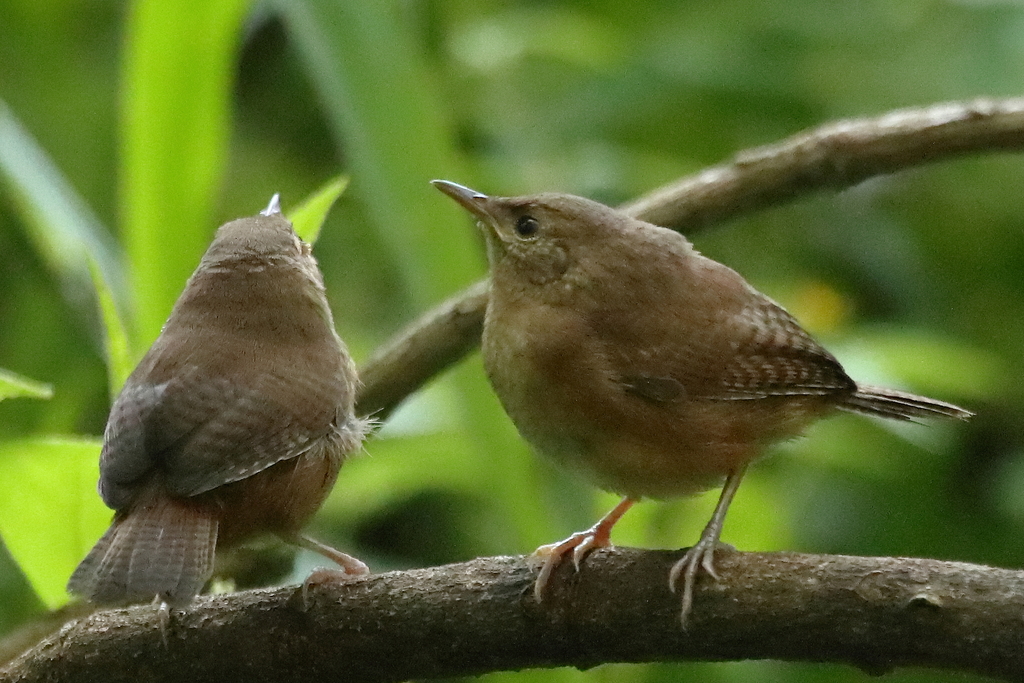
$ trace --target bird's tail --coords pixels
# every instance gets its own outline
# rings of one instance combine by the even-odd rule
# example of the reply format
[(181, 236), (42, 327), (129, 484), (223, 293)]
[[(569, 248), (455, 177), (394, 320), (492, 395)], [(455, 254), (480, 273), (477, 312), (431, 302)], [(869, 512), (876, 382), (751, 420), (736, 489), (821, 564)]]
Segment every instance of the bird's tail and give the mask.
[(185, 604), (199, 593), (212, 573), (218, 526), (217, 520), (210, 509), (186, 501), (176, 500), (156, 491), (146, 494), (125, 513), (119, 513), (110, 527), (75, 570), (68, 583), (68, 591), (99, 604), (120, 604), (148, 601), (157, 596), (171, 604)]
[(966, 420), (975, 414), (949, 403), (887, 388), (863, 385), (858, 385), (856, 392), (844, 401), (840, 408), (885, 417), (906, 420), (924, 417), (937, 417)]

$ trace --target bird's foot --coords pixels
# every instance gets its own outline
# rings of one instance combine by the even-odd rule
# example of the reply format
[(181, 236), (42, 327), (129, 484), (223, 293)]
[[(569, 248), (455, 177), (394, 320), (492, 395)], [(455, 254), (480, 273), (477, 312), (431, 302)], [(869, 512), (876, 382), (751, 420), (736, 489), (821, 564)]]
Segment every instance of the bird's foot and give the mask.
[(717, 534), (711, 534), (705, 533), (693, 547), (687, 550), (683, 557), (672, 567), (669, 576), (669, 588), (674, 593), (678, 593), (681, 583), (681, 610), (680, 617), (682, 629), (686, 630), (689, 615), (692, 609), (694, 587), (699, 574), (702, 570), (717, 582), (720, 578), (714, 566), (714, 552), (719, 544)]
[(369, 568), (359, 560), (346, 555), (351, 562), (344, 565), (339, 569), (319, 567), (312, 570), (302, 583), (301, 588), (302, 612), (308, 611), (311, 604), (311, 592), (314, 587), (328, 583), (341, 582), (369, 574)]
[(315, 552), (337, 564), (342, 569), (342, 573), (348, 576), (361, 576), (369, 573), (369, 568), (365, 563), (339, 550), (305, 535), (294, 535), (289, 537), (284, 537), (286, 541), (303, 548)]
[(575, 533), (561, 542), (541, 546), (534, 551), (533, 556), (544, 559), (543, 564), (534, 585), (534, 599), (540, 604), (543, 600), (543, 594), (553, 572), (571, 550), (574, 568), (578, 572), (582, 562), (589, 553), (596, 549), (611, 546), (609, 531), (600, 529), (600, 523), (585, 531)]
[(669, 589), (676, 594), (682, 579), (682, 593), (680, 618), (682, 630), (686, 631), (689, 616), (692, 609), (694, 585), (701, 569), (717, 582), (719, 578), (714, 566), (714, 553), (718, 545), (726, 514), (741, 481), (745, 470), (745, 465), (731, 472), (728, 476), (711, 518), (703, 530), (700, 538), (671, 569), (669, 577)]
[(301, 594), (303, 611), (307, 611), (310, 605), (310, 592), (313, 587), (319, 584), (339, 581), (343, 582), (361, 576), (369, 575), (370, 571), (367, 565), (360, 560), (328, 545), (319, 542), (307, 536), (297, 535), (286, 540), (301, 547), (317, 553), (329, 559), (338, 565), (341, 569), (316, 568), (306, 577), (301, 587)]
[(158, 603), (157, 618), (158, 625), (160, 632), (162, 643), (165, 649), (169, 648), (168, 639), (168, 631), (172, 617), (172, 609), (170, 604), (159, 595), (154, 598), (154, 604)]
[(627, 496), (592, 527), (584, 531), (575, 533), (568, 538), (560, 542), (539, 547), (532, 555), (545, 559), (534, 585), (534, 598), (539, 603), (543, 602), (544, 591), (551, 576), (566, 554), (572, 551), (573, 564), (578, 573), (581, 563), (590, 552), (598, 548), (611, 547), (610, 534), (614, 525), (621, 517), (636, 501)]

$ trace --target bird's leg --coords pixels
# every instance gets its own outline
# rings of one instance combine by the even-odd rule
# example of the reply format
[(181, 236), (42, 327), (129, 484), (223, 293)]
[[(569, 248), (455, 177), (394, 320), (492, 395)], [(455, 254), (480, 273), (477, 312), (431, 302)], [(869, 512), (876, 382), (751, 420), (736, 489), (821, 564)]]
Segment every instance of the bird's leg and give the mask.
[(692, 608), (693, 591), (698, 572), (702, 569), (715, 580), (719, 578), (713, 564), (714, 552), (718, 544), (727, 511), (738, 488), (746, 468), (743, 466), (728, 475), (716, 507), (700, 538), (671, 569), (669, 577), (669, 588), (674, 594), (682, 577), (681, 621), (682, 627), (685, 631), (689, 614)]
[(166, 599), (160, 595), (156, 595), (152, 604), (158, 604), (157, 619), (163, 645), (165, 649), (168, 649), (168, 638), (167, 634), (170, 624), (172, 616), (172, 608)]
[(625, 497), (608, 513), (589, 529), (575, 533), (568, 538), (560, 542), (539, 547), (532, 555), (544, 558), (544, 563), (534, 585), (534, 597), (538, 603), (542, 602), (543, 593), (553, 571), (561, 561), (565, 554), (571, 550), (573, 554), (573, 562), (575, 569), (579, 571), (581, 563), (588, 553), (595, 549), (611, 546), (610, 533), (613, 527), (628, 509), (635, 503), (636, 499)]
[(298, 534), (288, 540), (298, 546), (317, 553), (336, 563), (347, 576), (359, 576), (369, 574), (369, 567), (361, 561), (328, 545), (319, 542), (307, 536)]
[(286, 541), (300, 547), (317, 553), (331, 560), (341, 567), (341, 571), (324, 568), (314, 569), (303, 582), (301, 590), (303, 607), (303, 611), (307, 610), (309, 605), (309, 590), (313, 584), (366, 575), (370, 573), (368, 566), (361, 561), (328, 545), (319, 542), (307, 536), (299, 534), (284, 536)]

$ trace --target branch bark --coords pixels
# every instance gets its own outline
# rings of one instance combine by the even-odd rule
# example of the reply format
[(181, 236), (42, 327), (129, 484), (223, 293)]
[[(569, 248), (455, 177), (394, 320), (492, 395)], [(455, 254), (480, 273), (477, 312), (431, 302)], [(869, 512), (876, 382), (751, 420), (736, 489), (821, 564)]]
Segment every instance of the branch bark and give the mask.
[[(621, 208), (633, 216), (689, 234), (747, 213), (773, 206), (824, 189), (844, 189), (871, 177), (962, 155), (1024, 149), (1024, 97), (938, 104), (925, 108), (894, 111), (878, 117), (831, 123), (794, 136), (779, 143), (741, 152), (732, 160), (656, 190)], [(361, 414), (372, 414), (383, 420), (404, 398), (471, 351), (479, 343), (486, 303), (486, 283), (482, 282), (457, 295), (406, 328), (359, 369), (363, 385), (357, 404)]]
[(381, 683), (479, 674), (490, 671), (567, 666), (586, 668), (609, 662), (707, 661), (768, 658), (795, 661), (847, 663), (875, 674), (907, 665), (979, 673), (1011, 681), (1024, 681), (1024, 572), (934, 560), (719, 551), (720, 583), (701, 578), (688, 631), (679, 628), (679, 598), (669, 592), (666, 577), (679, 552), (619, 548), (594, 552), (576, 574), (568, 562), (558, 569), (544, 605), (533, 601), (534, 559), (527, 557), (486, 558), (444, 567), (396, 572), (313, 586), (307, 608), (297, 587), (253, 591), (201, 598), (185, 611), (173, 613), (163, 644), (156, 606), (101, 611), (65, 627), (0, 672), (2, 680), (23, 683), (39, 681), (273, 681), (344, 680), (348, 683)]

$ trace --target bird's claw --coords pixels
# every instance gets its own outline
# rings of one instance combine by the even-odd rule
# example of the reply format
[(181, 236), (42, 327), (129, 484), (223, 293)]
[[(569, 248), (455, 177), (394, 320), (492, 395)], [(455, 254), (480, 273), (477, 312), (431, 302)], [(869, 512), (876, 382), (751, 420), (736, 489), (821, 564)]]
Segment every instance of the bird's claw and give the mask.
[(157, 615), (158, 627), (159, 627), (162, 643), (165, 649), (169, 647), (167, 634), (171, 620), (171, 607), (169, 603), (158, 595), (156, 600), (159, 600)]
[(583, 561), (590, 552), (601, 547), (608, 547), (612, 544), (607, 538), (601, 539), (594, 529), (575, 533), (561, 542), (540, 546), (532, 555), (545, 559), (534, 585), (534, 598), (539, 603), (543, 602), (543, 594), (552, 573), (568, 552), (572, 551), (572, 559), (574, 568), (578, 572)]
[(714, 553), (718, 544), (716, 538), (704, 536), (672, 567), (669, 576), (669, 589), (674, 594), (678, 592), (680, 581), (682, 585), (681, 608), (680, 618), (682, 629), (686, 631), (688, 618), (692, 609), (694, 588), (700, 569), (717, 582), (720, 578), (714, 566)]
[(350, 557), (353, 563), (346, 563), (340, 570), (320, 567), (313, 569), (303, 582), (300, 589), (303, 613), (308, 611), (311, 605), (311, 591), (314, 585), (338, 581), (342, 582), (369, 574), (369, 568), (360, 561)]
[(574, 547), (572, 556), (574, 568), (578, 572), (580, 569), (581, 563), (590, 552), (600, 546), (599, 545), (594, 534), (588, 532), (579, 544)]

